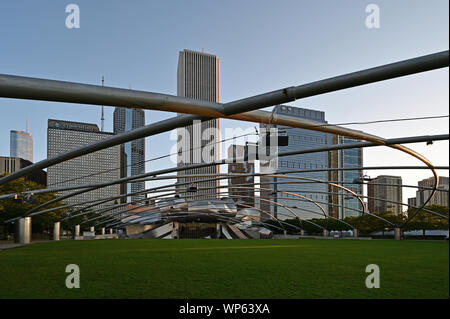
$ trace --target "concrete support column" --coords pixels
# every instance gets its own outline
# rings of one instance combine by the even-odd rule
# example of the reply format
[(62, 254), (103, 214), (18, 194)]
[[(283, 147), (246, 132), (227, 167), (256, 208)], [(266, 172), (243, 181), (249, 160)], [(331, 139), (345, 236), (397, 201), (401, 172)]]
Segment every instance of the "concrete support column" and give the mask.
[(80, 225), (75, 225), (74, 237), (75, 236), (77, 237), (80, 236)]
[(216, 237), (218, 240), (221, 236), (221, 225), (220, 223), (216, 223)]
[(93, 225), (91, 228), (90, 226), (90, 231), (93, 232), (95, 232), (95, 228)]
[(54, 223), (53, 236), (53, 240), (55, 241), (59, 241), (60, 239), (60, 222), (56, 222)]
[(17, 221), (16, 230), (16, 236), (15, 241), (21, 244), (29, 244), (31, 241), (31, 217), (23, 217), (25, 218), (21, 218)]
[(111, 227), (109, 230), (109, 234), (113, 234), (113, 229)]
[(359, 234), (359, 230), (357, 229), (353, 229), (353, 236), (354, 238), (358, 238)]
[(101, 234), (104, 235), (105, 235), (105, 228), (101, 228)]
[(305, 236), (305, 232), (302, 228), (301, 230), (300, 232), (300, 236), (303, 236), (301, 237)]
[(323, 237), (328, 237), (329, 233), (328, 230), (324, 229), (323, 232)]
[(401, 240), (401, 229), (397, 227), (395, 228), (394, 229), (394, 239), (397, 240)]
[(177, 222), (173, 222), (172, 234), (172, 238), (174, 239), (178, 239), (179, 237), (179, 223)]

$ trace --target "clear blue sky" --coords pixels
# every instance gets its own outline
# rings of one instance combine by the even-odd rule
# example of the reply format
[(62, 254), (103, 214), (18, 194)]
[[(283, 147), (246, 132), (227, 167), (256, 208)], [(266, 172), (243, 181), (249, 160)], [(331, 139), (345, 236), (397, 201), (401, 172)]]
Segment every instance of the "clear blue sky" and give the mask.
[[(172, 94), (176, 94), (176, 75), (178, 52), (184, 49), (200, 50), (217, 55), (221, 61), (221, 101), (226, 102), (280, 88), (309, 82), (370, 67), (449, 49), (449, 0), (343, 1), (260, 0), (130, 1), (82, 0), (74, 1), (0, 1), (0, 73), (53, 79), (94, 84), (100, 84), (101, 76), (105, 75), (105, 85)], [(402, 117), (444, 115), (449, 113), (448, 68), (296, 101), (292, 105), (325, 111), (327, 120), (332, 123), (374, 120)], [(48, 118), (53, 118), (100, 124), (100, 107), (94, 106), (6, 99), (0, 99), (0, 155), (9, 155), (9, 130), (24, 130), (27, 116), (34, 139), (34, 160), (38, 161), (46, 158), (46, 127)], [(349, 127), (386, 137), (449, 133), (448, 119)], [(365, 151), (365, 165), (421, 164), (397, 152), (379, 148)], [(421, 152), (436, 165), (448, 165), (448, 142), (439, 142), (430, 147), (411, 145), (413, 149)], [(147, 159), (170, 152), (169, 133), (147, 139)], [(79, 5), (81, 13), (81, 29), (67, 29), (65, 8), (70, 2)], [(365, 27), (366, 7), (370, 2), (380, 6), (380, 29), (369, 29)], [(417, 180), (430, 176), (429, 172), (393, 172), (404, 176), (404, 183), (416, 184)], [(155, 122), (174, 115), (169, 113), (146, 111), (146, 123)], [(250, 127), (255, 125), (224, 120), (221, 127)], [(106, 109), (106, 130), (112, 130), (112, 107)], [(157, 169), (172, 165), (166, 161), (149, 164), (146, 169)], [(413, 191), (408, 191), (404, 198), (414, 196)], [(373, 175), (390, 172), (367, 172)]]

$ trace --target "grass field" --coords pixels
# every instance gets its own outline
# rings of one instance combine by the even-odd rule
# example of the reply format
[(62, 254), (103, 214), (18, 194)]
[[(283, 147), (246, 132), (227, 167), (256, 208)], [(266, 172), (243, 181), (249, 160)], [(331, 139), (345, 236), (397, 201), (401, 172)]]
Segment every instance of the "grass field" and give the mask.
[[(124, 239), (120, 240), (71, 241), (39, 243), (0, 252), (0, 298), (449, 298), (449, 242), (336, 240), (307, 239), (301, 240), (164, 240)], [(65, 269), (67, 264), (77, 264), (80, 268), (80, 289), (68, 289), (65, 285), (66, 276)], [(380, 289), (368, 289), (365, 285), (366, 276), (365, 269), (368, 264), (377, 264), (380, 269)]]

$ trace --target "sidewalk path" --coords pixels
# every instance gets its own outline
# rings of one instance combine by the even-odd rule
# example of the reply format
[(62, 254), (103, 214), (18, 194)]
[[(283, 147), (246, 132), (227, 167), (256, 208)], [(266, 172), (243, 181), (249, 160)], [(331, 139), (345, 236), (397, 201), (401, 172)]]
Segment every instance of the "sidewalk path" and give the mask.
[(13, 242), (1, 241), (0, 242), (0, 251), (3, 250), (12, 249), (10, 248), (15, 248), (20, 247), (25, 245), (23, 244)]
[[(14, 248), (23, 247), (21, 246), (26, 246), (27, 244), (16, 243), (12, 241), (0, 241), (0, 251), (9, 249)], [(50, 240), (34, 240), (36, 241), (32, 241), (30, 244), (43, 242), (47, 242)]]

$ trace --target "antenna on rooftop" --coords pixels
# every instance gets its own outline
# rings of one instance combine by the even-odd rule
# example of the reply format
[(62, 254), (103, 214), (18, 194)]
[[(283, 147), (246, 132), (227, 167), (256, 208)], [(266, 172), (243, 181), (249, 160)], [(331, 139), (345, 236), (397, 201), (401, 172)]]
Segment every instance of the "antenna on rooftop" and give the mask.
[[(101, 121), (101, 130), (103, 133), (104, 129), (104, 107), (102, 104)], [(102, 87), (104, 87), (104, 76), (102, 76)]]
[(29, 133), (29, 125), (28, 116), (26, 119), (26, 133)]

